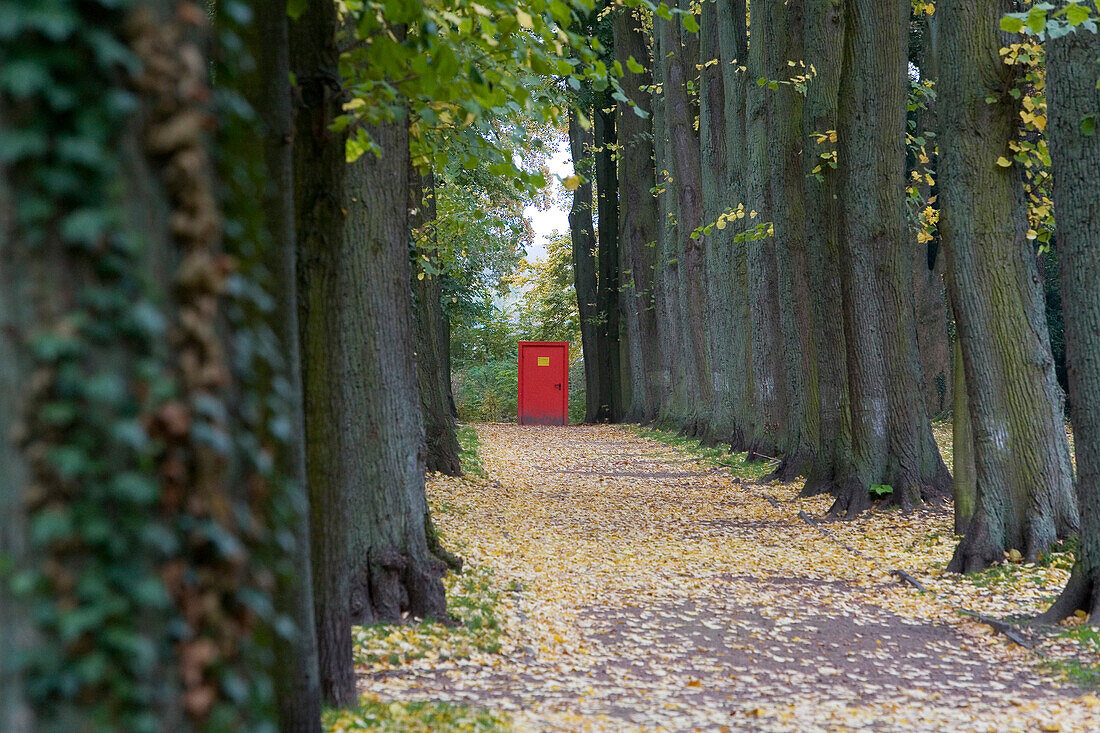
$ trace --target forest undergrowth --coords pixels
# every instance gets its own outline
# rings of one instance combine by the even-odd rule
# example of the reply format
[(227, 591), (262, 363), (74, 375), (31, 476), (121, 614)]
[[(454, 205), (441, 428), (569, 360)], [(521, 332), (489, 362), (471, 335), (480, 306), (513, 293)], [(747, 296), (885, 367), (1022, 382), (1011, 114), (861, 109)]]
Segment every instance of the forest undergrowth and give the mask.
[[(1079, 616), (1056, 627), (1030, 627), (1025, 621), (1049, 605), (1069, 576), (1073, 546), (1063, 545), (1033, 564), (1014, 557), (981, 573), (965, 576), (945, 572), (956, 541), (949, 505), (913, 512), (875, 511), (855, 521), (810, 526), (799, 514), (820, 519), (828, 509), (829, 497), (799, 498), (799, 484), (756, 484), (768, 467), (669, 433), (630, 427), (523, 428), (507, 425), (483, 425), (462, 430), (468, 478), (430, 477), (429, 496), (444, 541), (467, 560), (464, 571), (446, 580), (454, 626), (382, 626), (356, 630), (356, 657), (363, 700), (359, 708), (328, 715), (328, 731), (683, 730), (1086, 730), (1100, 727), (1100, 635)], [(959, 609), (1014, 622), (1034, 648), (1023, 648)], [(910, 574), (927, 592), (902, 584), (888, 573), (896, 568)]]

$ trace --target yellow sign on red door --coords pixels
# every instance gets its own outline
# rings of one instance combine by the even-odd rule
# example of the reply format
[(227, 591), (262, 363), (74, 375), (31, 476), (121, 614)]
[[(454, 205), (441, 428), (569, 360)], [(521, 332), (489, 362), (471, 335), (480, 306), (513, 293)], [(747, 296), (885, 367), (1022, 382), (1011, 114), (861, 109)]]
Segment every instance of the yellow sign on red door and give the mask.
[(541, 356), (537, 358), (537, 366), (550, 366), (550, 358), (548, 357)]

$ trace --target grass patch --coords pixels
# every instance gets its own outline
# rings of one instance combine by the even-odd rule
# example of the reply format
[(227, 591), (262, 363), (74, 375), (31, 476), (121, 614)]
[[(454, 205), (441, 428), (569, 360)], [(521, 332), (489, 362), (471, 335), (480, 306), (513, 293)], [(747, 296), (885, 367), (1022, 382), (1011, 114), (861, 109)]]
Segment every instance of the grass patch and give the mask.
[(462, 470), (465, 475), (471, 476), (484, 477), (487, 473), (479, 455), (480, 440), (475, 428), (466, 424), (457, 425), (457, 436), (460, 448), (460, 461)]
[(477, 653), (500, 653), (504, 628), (499, 614), (500, 592), (491, 569), (478, 566), (467, 566), (462, 573), (448, 573), (445, 582), (449, 612), (459, 624), (451, 627), (438, 623), (404, 624), (381, 624), (353, 628), (355, 664), (371, 666), (398, 667), (417, 659), (443, 660), (468, 658)]
[[(1053, 671), (1063, 674), (1066, 679), (1078, 685), (1094, 689), (1100, 689), (1100, 661), (1092, 662), (1084, 662), (1077, 659), (1049, 660), (1046, 665)], [(1083, 624), (1062, 632), (1059, 636), (1073, 640), (1080, 649), (1095, 659), (1100, 659), (1100, 631), (1095, 627)]]
[(373, 697), (367, 697), (360, 701), (356, 708), (327, 711), (323, 717), (323, 727), (326, 733), (356, 733), (360, 731), (374, 731), (386, 733), (505, 733), (512, 730), (511, 717), (505, 714), (468, 706), (441, 702), (385, 702)]
[(769, 462), (746, 462), (747, 453), (733, 453), (720, 446), (704, 446), (700, 440), (690, 438), (674, 432), (639, 426), (630, 426), (638, 435), (679, 449), (695, 457), (706, 465), (726, 468), (735, 476), (748, 481), (757, 481), (770, 472), (772, 467)]

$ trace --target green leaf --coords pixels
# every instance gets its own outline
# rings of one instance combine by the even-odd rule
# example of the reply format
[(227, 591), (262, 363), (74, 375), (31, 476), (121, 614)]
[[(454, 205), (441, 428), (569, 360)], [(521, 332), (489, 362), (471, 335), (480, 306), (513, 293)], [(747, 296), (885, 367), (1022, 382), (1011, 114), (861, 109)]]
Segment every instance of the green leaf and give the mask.
[(287, 15), (292, 20), (298, 20), (308, 7), (309, 0), (287, 0)]
[(1077, 26), (1089, 19), (1090, 13), (1088, 9), (1075, 3), (1070, 3), (1065, 9), (1065, 15), (1067, 20), (1071, 26)]
[(1035, 34), (1040, 34), (1045, 31), (1047, 24), (1047, 11), (1040, 5), (1034, 7), (1029, 11), (1026, 23), (1027, 28)]
[(641, 64), (631, 55), (627, 61), (627, 67), (630, 72), (637, 74), (643, 73), (645, 71), (645, 67)]
[(157, 499), (159, 492), (159, 487), (156, 481), (144, 475), (134, 472), (126, 472), (113, 477), (109, 484), (109, 490), (111, 495), (116, 498), (142, 505), (150, 505)]
[(1080, 127), (1082, 135), (1089, 137), (1096, 135), (1096, 114), (1088, 114), (1081, 120)]
[(1000, 27), (1002, 31), (1009, 33), (1020, 33), (1024, 28), (1024, 23), (1023, 19), (1014, 14), (1003, 16), (1000, 21)]

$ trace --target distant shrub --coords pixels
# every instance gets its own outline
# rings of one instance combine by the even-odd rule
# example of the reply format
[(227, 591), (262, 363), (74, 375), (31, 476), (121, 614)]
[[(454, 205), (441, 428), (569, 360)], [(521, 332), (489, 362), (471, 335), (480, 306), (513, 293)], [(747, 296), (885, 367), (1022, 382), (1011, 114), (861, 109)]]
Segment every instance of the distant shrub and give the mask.
[(452, 387), (460, 420), (464, 422), (515, 422), (517, 418), (518, 394), (518, 360), (514, 357), (469, 367), (454, 374)]

